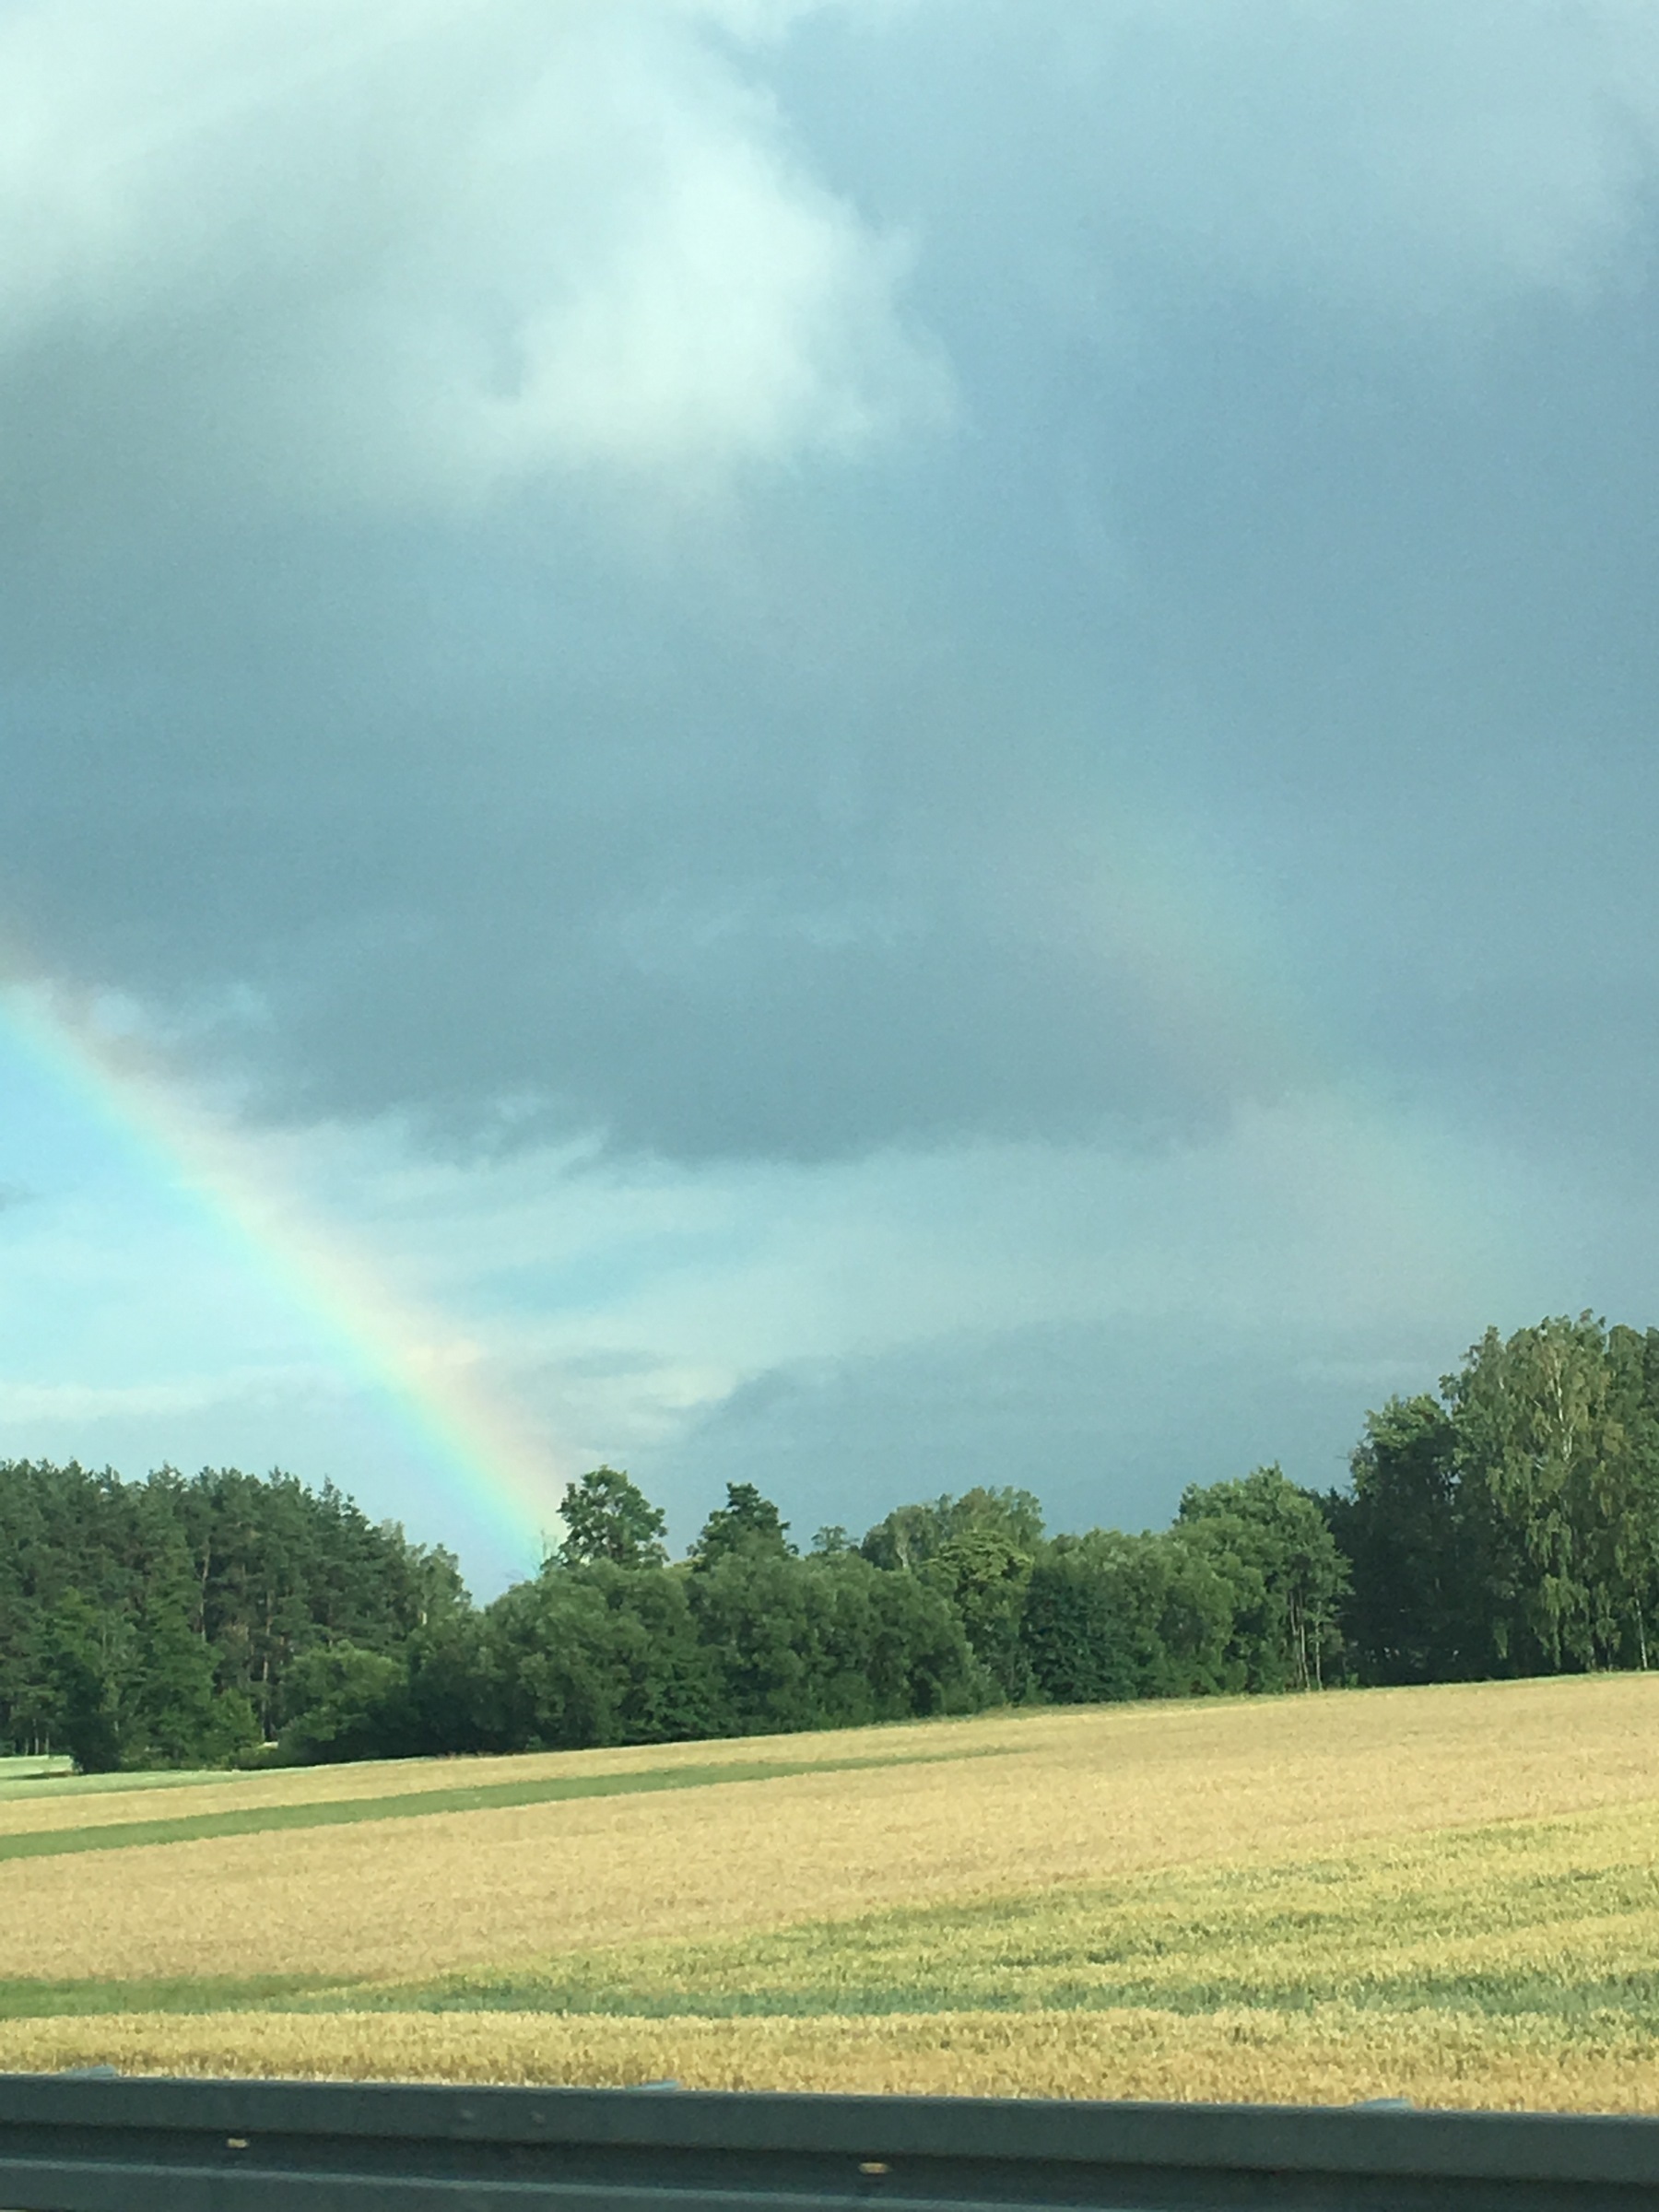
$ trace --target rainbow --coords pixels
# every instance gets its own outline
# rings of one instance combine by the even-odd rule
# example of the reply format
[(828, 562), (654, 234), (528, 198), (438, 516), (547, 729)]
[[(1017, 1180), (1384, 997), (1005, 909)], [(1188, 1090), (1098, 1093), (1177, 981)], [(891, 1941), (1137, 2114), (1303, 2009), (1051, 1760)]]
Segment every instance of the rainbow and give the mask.
[(320, 1335), (335, 1367), (371, 1392), (404, 1442), (465, 1505), (513, 1562), (534, 1567), (557, 1525), (560, 1485), (547, 1441), (487, 1378), (481, 1348), (440, 1318), (394, 1291), (370, 1259), (311, 1214), (255, 1141), (184, 1093), (151, 1058), (68, 1009), (63, 997), (38, 985), (0, 985), (0, 1030), (23, 1058), (151, 1178), (184, 1195), (209, 1231)]
[[(1512, 1206), (1507, 1185), (1477, 1187), (1489, 1169), (1431, 1119), (1336, 1073), (1341, 1058), (1313, 1035), (1270, 927), (1226, 884), (1208, 886), (1207, 861), (1144, 828), (1139, 835), (1079, 840), (1060, 860), (1047, 847), (1021, 878), (1022, 895), (1060, 939), (1079, 943), (1128, 979), (1158, 1014), (1159, 1042), (1174, 1062), (1255, 1100), (1240, 1115), (1251, 1141), (1246, 1171), (1288, 1233), (1317, 1231), (1316, 1247), (1358, 1255), (1356, 1265), (1434, 1291), (1439, 1308), (1476, 1313), (1485, 1305)], [(213, 1111), (144, 1052), (81, 1012), (72, 993), (28, 979), (42, 971), (0, 948), (0, 1034), (164, 1185), (189, 1196), (211, 1233), (324, 1336), (335, 1368), (364, 1383), (408, 1446), (500, 1546), (508, 1559), (533, 1567), (559, 1526), (558, 1498), (565, 1477), (547, 1439), (491, 1379), (485, 1353), (452, 1324), (396, 1292), (370, 1257), (305, 1206), (269, 1145)], [(1277, 1109), (1298, 1099), (1308, 1111), (1284, 1117)]]

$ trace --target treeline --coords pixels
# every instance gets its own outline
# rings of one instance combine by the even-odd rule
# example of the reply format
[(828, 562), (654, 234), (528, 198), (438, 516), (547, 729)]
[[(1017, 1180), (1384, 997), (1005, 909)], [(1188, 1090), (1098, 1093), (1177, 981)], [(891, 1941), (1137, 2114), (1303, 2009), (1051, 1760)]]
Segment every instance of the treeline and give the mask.
[(450, 1554), (371, 1523), (337, 1490), (211, 1470), (188, 1482), (168, 1470), (135, 1485), (73, 1466), (0, 1465), (0, 1747), (66, 1748), (85, 1769), (552, 1748), (849, 1725), (1020, 1702), (1080, 1702), (1645, 1665), (1659, 1593), (1659, 1332), (1606, 1326), (1586, 1315), (1483, 1339), (1437, 1394), (1394, 1401), (1368, 1418), (1347, 1488), (1320, 1496), (1274, 1468), (1185, 1492), (1166, 1531), (1047, 1535), (1038, 1499), (1013, 1486), (899, 1507), (858, 1540), (827, 1527), (802, 1554), (774, 1504), (750, 1484), (731, 1485), (684, 1560), (668, 1560), (663, 1515), (622, 1472), (601, 1467), (566, 1489), (563, 1541), (535, 1577), (475, 1608)]
[(1361, 1681), (1412, 1682), (1647, 1665), (1659, 1596), (1659, 1331), (1605, 1325), (1587, 1313), (1524, 1329), (1505, 1339), (1490, 1329), (1436, 1394), (1394, 1400), (1367, 1419), (1365, 1440), (1352, 1457), (1352, 1488), (1327, 1500), (1330, 1524), (1350, 1565), (1351, 1589), (1342, 1618), (1350, 1666)]
[(234, 1471), (206, 1471), (188, 1482), (169, 1469), (131, 1484), (110, 1473), (17, 1462), (0, 1465), (0, 1750), (67, 1749), (85, 1769), (223, 1764), (256, 1750), (291, 1722), (306, 1675), (330, 1649), (351, 1650), (400, 1668), (415, 1639), (468, 1606), (454, 1559), (441, 1549), (411, 1546), (394, 1524), (377, 1527), (331, 1485), (316, 1492), (284, 1474), (259, 1480)]

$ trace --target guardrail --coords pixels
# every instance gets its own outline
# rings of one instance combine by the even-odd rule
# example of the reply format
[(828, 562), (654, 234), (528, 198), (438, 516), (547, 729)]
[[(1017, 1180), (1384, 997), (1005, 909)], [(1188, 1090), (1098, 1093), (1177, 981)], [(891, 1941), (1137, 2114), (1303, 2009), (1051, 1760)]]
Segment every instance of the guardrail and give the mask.
[(817, 2212), (817, 2207), (904, 2212), (928, 2207), (1098, 2207), (1117, 2212), (1271, 2206), (1315, 2212), (1388, 2207), (1390, 2212), (1659, 2212), (1659, 2119), (1432, 2112), (692, 2092), (183, 2080), (0, 2075), (0, 2204), (12, 2212)]

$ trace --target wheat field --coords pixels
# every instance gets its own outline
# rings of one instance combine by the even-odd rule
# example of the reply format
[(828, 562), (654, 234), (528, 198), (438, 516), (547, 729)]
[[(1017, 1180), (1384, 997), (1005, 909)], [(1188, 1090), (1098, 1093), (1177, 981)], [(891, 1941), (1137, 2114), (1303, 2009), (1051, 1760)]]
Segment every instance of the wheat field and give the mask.
[[(180, 1780), (171, 1787), (18, 1784), (0, 1792), (0, 2065), (599, 2083), (672, 2077), (692, 2086), (1339, 2101), (1385, 2094), (1441, 2104), (1659, 2111), (1659, 1680), (1630, 1676), (992, 1716), (804, 1738)], [(198, 1832), (234, 1815), (245, 1833)]]

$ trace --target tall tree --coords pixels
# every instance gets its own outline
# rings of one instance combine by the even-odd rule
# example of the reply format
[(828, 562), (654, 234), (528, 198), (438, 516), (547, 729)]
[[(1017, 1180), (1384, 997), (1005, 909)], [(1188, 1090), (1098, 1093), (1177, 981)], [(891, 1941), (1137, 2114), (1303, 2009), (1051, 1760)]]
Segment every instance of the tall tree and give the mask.
[(1363, 1680), (1407, 1684), (1458, 1678), (1481, 1671), (1484, 1662), (1478, 1606), (1471, 1585), (1476, 1565), (1459, 1484), (1456, 1428), (1444, 1406), (1433, 1396), (1420, 1394), (1407, 1400), (1393, 1398), (1380, 1411), (1367, 1414), (1365, 1438), (1351, 1456), (1352, 1492), (1325, 1501), (1333, 1531), (1351, 1564), (1352, 1588), (1343, 1619)]
[(1033, 1686), (1030, 1658), (1019, 1634), (1034, 1558), (994, 1524), (969, 1525), (945, 1541), (926, 1561), (920, 1578), (946, 1596), (960, 1619), (968, 1641), (987, 1678), (993, 1695), (1001, 1701), (1018, 1702), (1030, 1696)]
[(63, 1744), (88, 1765), (216, 1764), (276, 1734), (290, 1716), (286, 1687), (294, 1660), (313, 1647), (342, 1641), (399, 1661), (415, 1635), (465, 1612), (467, 1601), (453, 1559), (440, 1548), (410, 1545), (395, 1524), (373, 1524), (332, 1486), (312, 1491), (287, 1475), (254, 1479), (235, 1470), (206, 1470), (190, 1481), (165, 1467), (138, 1484), (70, 1465), (0, 1463), (0, 1742)]
[(920, 1570), (947, 1543), (972, 1531), (986, 1531), (1001, 1536), (1013, 1550), (1033, 1557), (1044, 1535), (1041, 1504), (1030, 1491), (1017, 1487), (976, 1487), (958, 1497), (946, 1492), (934, 1500), (899, 1506), (866, 1533), (859, 1548), (872, 1563), (888, 1570)]
[(664, 1540), (665, 1519), (624, 1472), (602, 1465), (566, 1486), (559, 1511), (566, 1533), (556, 1553), (560, 1563), (571, 1568), (604, 1560), (620, 1568), (635, 1569), (665, 1563), (667, 1556)]
[(1241, 1687), (1260, 1690), (1320, 1688), (1327, 1666), (1341, 1652), (1336, 1607), (1348, 1584), (1348, 1571), (1317, 1498), (1289, 1482), (1277, 1465), (1268, 1465), (1239, 1480), (1187, 1488), (1181, 1500), (1176, 1525), (1180, 1539), (1194, 1545), (1230, 1588), (1234, 1610), (1229, 1653), (1243, 1673)]
[(792, 1555), (794, 1547), (787, 1541), (788, 1524), (782, 1521), (777, 1505), (763, 1496), (752, 1483), (726, 1485), (726, 1503), (710, 1512), (690, 1554), (695, 1567), (706, 1571), (733, 1553), (758, 1553), (779, 1558)]
[(1608, 1332), (1607, 1453), (1595, 1484), (1596, 1518), (1591, 1545), (1598, 1644), (1610, 1662), (1622, 1661), (1646, 1668), (1652, 1664), (1656, 1606), (1659, 1602), (1659, 1332), (1617, 1325)]
[(1463, 1369), (1442, 1384), (1453, 1420), (1462, 1504), (1474, 1543), (1490, 1663), (1505, 1672), (1552, 1671), (1597, 1664), (1599, 1602), (1593, 1582), (1606, 1466), (1624, 1441), (1609, 1419), (1610, 1374), (1605, 1329), (1590, 1313), (1552, 1318), (1504, 1338), (1493, 1328), (1472, 1349)]

